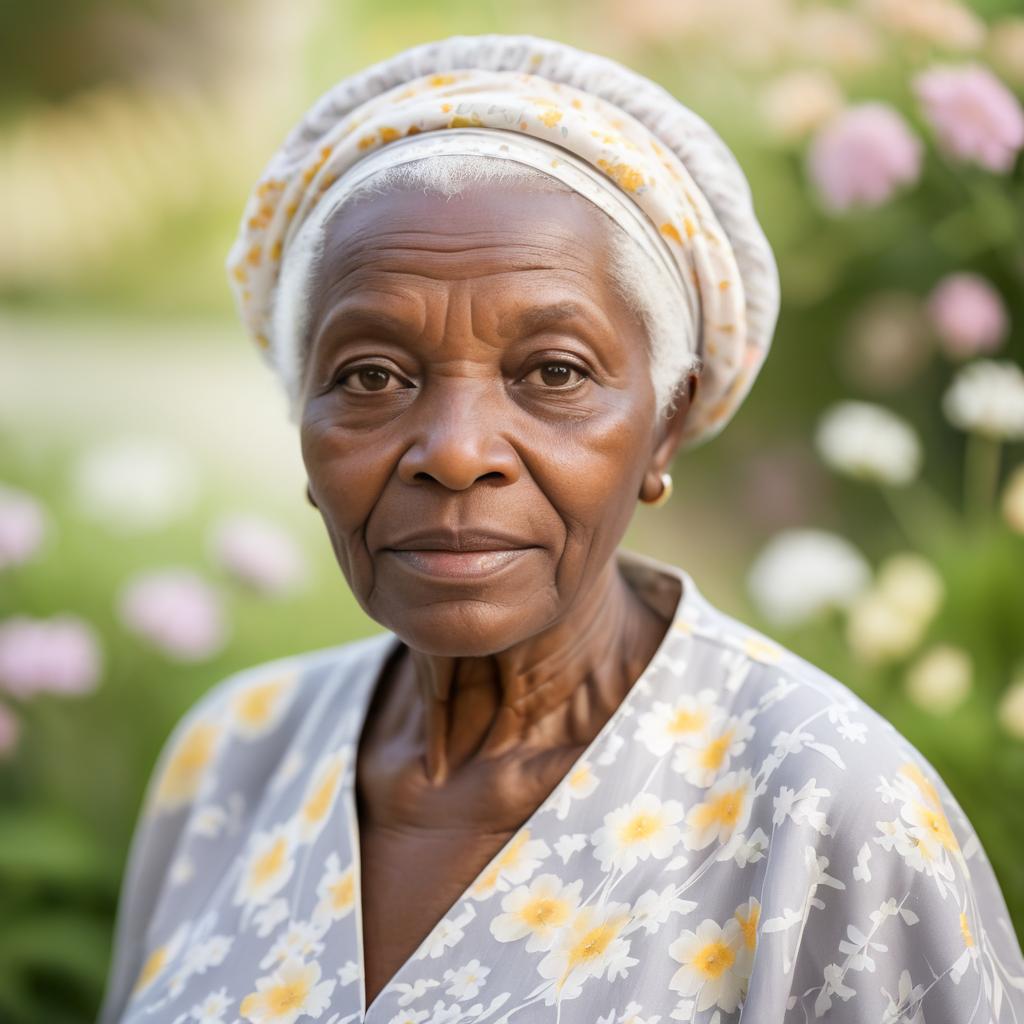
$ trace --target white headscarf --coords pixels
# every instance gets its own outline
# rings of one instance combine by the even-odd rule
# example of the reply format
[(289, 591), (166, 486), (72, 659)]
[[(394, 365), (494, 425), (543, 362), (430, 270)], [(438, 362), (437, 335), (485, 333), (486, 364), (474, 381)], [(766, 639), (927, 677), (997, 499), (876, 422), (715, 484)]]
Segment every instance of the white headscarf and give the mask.
[(603, 209), (649, 252), (665, 287), (675, 289), (690, 316), (673, 341), (686, 364), (696, 354), (703, 365), (700, 388), (684, 428), (683, 445), (692, 445), (719, 432), (748, 392), (770, 346), (779, 308), (779, 279), (773, 254), (753, 211), (748, 182), (730, 150), (708, 124), (655, 83), (606, 58), (535, 36), (458, 36), (412, 48), (339, 82), (311, 107), (272, 158), (249, 198), (239, 235), (228, 257), (229, 276), (242, 318), (279, 374), (295, 408), (305, 314), (301, 281), (315, 237), (333, 209), (360, 182), (385, 167), (428, 154), (479, 152), (527, 163), (567, 183)]

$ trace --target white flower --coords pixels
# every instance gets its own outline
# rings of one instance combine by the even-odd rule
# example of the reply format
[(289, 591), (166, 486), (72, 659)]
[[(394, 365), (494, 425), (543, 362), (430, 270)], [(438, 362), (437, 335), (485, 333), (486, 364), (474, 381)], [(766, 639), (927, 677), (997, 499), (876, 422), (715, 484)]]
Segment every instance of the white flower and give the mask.
[(654, 794), (640, 793), (629, 803), (605, 815), (603, 825), (595, 831), (591, 838), (595, 855), (601, 862), (603, 870), (607, 871), (614, 866), (624, 872), (631, 870), (638, 862), (649, 858), (664, 859), (669, 856), (681, 837), (681, 830), (676, 823), (683, 819), (684, 809), (678, 801), (671, 800), (663, 802)]
[(339, 857), (336, 851), (332, 851), (326, 861), (324, 874), (317, 886), (318, 901), (313, 914), (314, 920), (330, 922), (344, 918), (353, 911), (355, 903), (355, 883), (354, 866), (350, 864), (342, 871)]
[(702, 850), (714, 842), (725, 843), (746, 826), (750, 816), (753, 794), (753, 778), (749, 770), (744, 768), (738, 772), (729, 772), (707, 791), (704, 802), (694, 805), (686, 815), (687, 832), (684, 840), (687, 850)]
[(942, 644), (931, 648), (908, 670), (905, 680), (907, 694), (914, 703), (925, 710), (939, 714), (946, 713), (953, 710), (965, 700), (970, 690), (972, 681), (972, 662), (968, 651), (950, 645)]
[(696, 696), (684, 695), (671, 704), (655, 700), (650, 711), (640, 714), (635, 736), (654, 756), (659, 757), (668, 752), (673, 746), (694, 736), (699, 736), (716, 717), (720, 717), (722, 713), (716, 706), (716, 692), (711, 689), (703, 689)]
[(435, 959), (443, 955), (445, 951), (458, 943), (464, 936), (464, 926), (468, 925), (476, 916), (476, 910), (470, 905), (459, 915), (453, 919), (449, 918), (443, 918), (424, 941), (423, 947), (415, 955), (416, 960), (428, 957)]
[(731, 759), (742, 754), (746, 746), (746, 741), (754, 735), (754, 728), (750, 725), (748, 714), (740, 716), (730, 716), (717, 724), (691, 745), (684, 745), (677, 748), (672, 764), (673, 769), (681, 773), (693, 785), (703, 788), (710, 786), (719, 774), (728, 769)]
[(343, 987), (353, 983), (359, 977), (360, 971), (359, 966), (355, 961), (349, 960), (337, 972)]
[(876, 582), (877, 590), (887, 602), (904, 614), (923, 623), (929, 622), (938, 610), (944, 595), (944, 585), (940, 575), (928, 560), (914, 553), (906, 552), (890, 556), (880, 567)]
[(748, 590), (763, 617), (781, 626), (791, 627), (807, 622), (827, 609), (836, 606), (846, 607), (863, 591), (870, 581), (871, 572), (867, 562), (855, 547), (837, 534), (815, 529), (792, 529), (778, 534), (764, 547), (752, 566), (747, 579)]
[(925, 624), (919, 619), (904, 612), (876, 590), (872, 589), (860, 597), (851, 607), (846, 626), (846, 638), (851, 650), (857, 658), (866, 664), (875, 665), (898, 659), (910, 653), (922, 639)]
[(469, 999), (476, 997), (490, 972), (490, 968), (481, 966), (479, 959), (474, 959), (457, 970), (446, 969), (443, 976), (445, 982), (450, 983), (445, 993), (458, 999), (464, 998)]
[(234, 898), (234, 903), (252, 906), (258, 906), (268, 903), (291, 877), (295, 864), (294, 855), (294, 840), (290, 830), (279, 824), (271, 830), (256, 833), (251, 840)]
[(192, 461), (185, 450), (165, 439), (134, 437), (107, 442), (85, 453), (72, 472), (73, 499), (83, 514), (113, 529), (124, 532), (140, 532), (162, 528), (188, 512), (194, 506), (198, 493), (198, 477)]
[(968, 364), (959, 371), (943, 397), (943, 411), (952, 424), (964, 430), (1003, 440), (1024, 440), (1024, 373), (1018, 365), (1009, 361), (979, 359)]
[(831, 407), (821, 419), (816, 434), (816, 446), (825, 463), (837, 471), (856, 478), (893, 486), (905, 485), (915, 478), (920, 468), (922, 457), (921, 444), (915, 431), (903, 419), (881, 406), (861, 401), (843, 401)]
[(738, 963), (743, 936), (739, 922), (733, 917), (722, 927), (710, 919), (703, 921), (695, 931), (689, 930), (683, 932), (668, 947), (668, 954), (681, 965), (669, 982), (669, 987), (685, 996), (698, 996), (696, 1008), (700, 1012), (716, 1005), (727, 1012), (735, 1011), (742, 999), (746, 980)]
[(680, 898), (676, 893), (676, 886), (670, 883), (659, 892), (653, 889), (647, 890), (633, 904), (630, 922), (625, 930), (626, 934), (642, 927), (646, 934), (654, 934), (668, 919), (671, 912), (685, 914), (696, 908), (696, 902)]
[(490, 922), (490, 932), (499, 942), (509, 942), (527, 938), (526, 947), (527, 952), (550, 949), (558, 930), (568, 922), (578, 907), (582, 880), (566, 885), (554, 874), (547, 873), (537, 877), (527, 886), (520, 886), (503, 897), (501, 905), (504, 912)]
[(330, 997), (337, 983), (332, 979), (320, 982), (321, 968), (317, 962), (304, 963), (297, 959), (289, 959), (271, 975), (256, 980), (257, 991), (248, 994), (241, 1002), (239, 1010), (242, 1017), (254, 1024), (293, 1024), (301, 1017), (319, 1018), (329, 1006)]
[(257, 933), (259, 937), (264, 938), (268, 936), (275, 930), (277, 926), (289, 916), (288, 902), (282, 897), (278, 897), (259, 909), (253, 916), (253, 920), (257, 927)]
[(227, 994), (227, 989), (223, 987), (215, 992), (211, 992), (201, 1003), (193, 1006), (190, 1011), (190, 1018), (198, 1024), (223, 1024), (223, 1015), (232, 1002), (231, 998)]
[(1013, 682), (1006, 690), (1000, 699), (997, 712), (1000, 723), (1008, 733), (1018, 739), (1024, 739), (1024, 677)]
[(629, 905), (622, 903), (608, 903), (597, 906), (589, 905), (581, 907), (566, 926), (558, 932), (556, 944), (538, 965), (540, 976), (556, 981), (546, 995), (546, 1002), (550, 1005), (556, 1001), (574, 998), (579, 995), (583, 981), (590, 977), (598, 977), (606, 973), (609, 980), (625, 975), (628, 968), (638, 962), (628, 956), (630, 941), (622, 936), (630, 917)]
[(584, 833), (564, 834), (554, 843), (554, 848), (564, 863), (567, 863), (572, 854), (580, 851), (585, 848), (587, 841), (587, 837)]
[(259, 966), (265, 970), (291, 958), (303, 960), (317, 956), (323, 951), (324, 945), (320, 940), (326, 929), (326, 923), (307, 921), (292, 921), (284, 931), (280, 933), (275, 942), (260, 962)]
[(598, 786), (599, 780), (589, 763), (583, 762), (572, 769), (556, 792), (553, 804), (558, 819), (563, 820), (567, 817), (573, 800), (584, 799), (592, 794)]

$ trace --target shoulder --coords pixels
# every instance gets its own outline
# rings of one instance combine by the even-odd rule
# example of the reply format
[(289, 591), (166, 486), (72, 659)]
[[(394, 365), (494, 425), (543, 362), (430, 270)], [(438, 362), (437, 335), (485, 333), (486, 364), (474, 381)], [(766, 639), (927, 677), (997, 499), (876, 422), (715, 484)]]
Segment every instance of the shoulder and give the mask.
[(739, 864), (754, 849), (763, 862), (761, 940), (765, 961), (798, 975), (799, 1007), (791, 1000), (794, 1021), (826, 1014), (835, 1021), (916, 1019), (919, 1009), (929, 1021), (967, 1021), (975, 1005), (991, 1010), (991, 1020), (1004, 1020), (1007, 1000), (1015, 1006), (1024, 985), (1024, 965), (1001, 889), (973, 825), (935, 767), (907, 738), (840, 680), (759, 631), (707, 604), (690, 621), (689, 657), (699, 663), (701, 677), (718, 680), (719, 700), (733, 723), (743, 724), (743, 743), (730, 767), (733, 781), (743, 777), (753, 794), (743, 834), (732, 838)]
[(326, 695), (338, 696), (339, 691), (354, 700), (360, 693), (359, 681), (372, 682), (372, 668), (378, 664), (394, 635), (385, 632), (339, 645), (275, 659), (234, 672), (210, 688), (179, 717), (163, 745), (150, 778), (142, 808), (144, 817), (173, 812), (196, 803), (211, 787), (215, 776), (228, 760), (244, 763), (242, 770), (259, 771), (259, 763), (276, 761), (287, 742)]
[(976, 835), (960, 804), (929, 759), (885, 718), (842, 681), (765, 634), (706, 603), (692, 621), (691, 657), (699, 659), (703, 675), (718, 679), (719, 700), (732, 721), (744, 724), (745, 747), (740, 760), (752, 777), (757, 799), (770, 806), (772, 823), (779, 828), (788, 820), (811, 827), (818, 848), (841, 845), (846, 852), (857, 838), (855, 853), (896, 852), (912, 870), (936, 872), (941, 888), (943, 858), (962, 855), (966, 861), (985, 858)]

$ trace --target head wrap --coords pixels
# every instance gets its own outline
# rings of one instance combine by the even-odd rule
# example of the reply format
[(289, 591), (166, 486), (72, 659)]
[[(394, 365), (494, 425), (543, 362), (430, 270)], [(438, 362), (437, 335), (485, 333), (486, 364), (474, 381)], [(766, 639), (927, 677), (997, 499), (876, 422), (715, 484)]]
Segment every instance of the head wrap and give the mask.
[(683, 445), (691, 446), (718, 433), (746, 395), (769, 349), (779, 307), (778, 273), (771, 249), (754, 214), (748, 182), (730, 150), (706, 122), (653, 82), (608, 59), (549, 40), (528, 36), (457, 36), (404, 51), (338, 83), (312, 106), (270, 161), (249, 197), (239, 234), (228, 256), (228, 273), (242, 319), (296, 401), (302, 341), (294, 327), (302, 311), (277, 309), (282, 273), (306, 223), (322, 222), (352, 188), (377, 169), (434, 152), (485, 152), (528, 163), (564, 181), (601, 207), (642, 244), (667, 287), (675, 288), (693, 316), (680, 330), (679, 345), (700, 357), (703, 367), (696, 400), (685, 421)]

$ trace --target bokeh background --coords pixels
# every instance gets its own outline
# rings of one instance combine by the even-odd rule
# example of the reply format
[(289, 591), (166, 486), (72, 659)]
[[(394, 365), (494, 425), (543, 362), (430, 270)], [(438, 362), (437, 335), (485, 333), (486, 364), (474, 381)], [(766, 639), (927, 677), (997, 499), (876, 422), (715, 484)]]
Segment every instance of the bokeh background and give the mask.
[(659, 510), (639, 508), (625, 545), (686, 567), (706, 597), (832, 672), (895, 724), (941, 772), (976, 827), (993, 862), (1019, 932), (1024, 932), (1024, 350), (1023, 20), (1017, 0), (802, 0), (472, 0), (220, 0), (53, 0), (4, 6), (0, 37), (0, 1022), (78, 1023), (93, 1020), (106, 976), (118, 888), (144, 785), (172, 725), (201, 693), (238, 667), (376, 632), (349, 595), (304, 493), (298, 446), (280, 395), (235, 318), (222, 266), (250, 186), (290, 125), (335, 80), (409, 45), (458, 33), (533, 32), (607, 54), (653, 77), (711, 122), (738, 155), (781, 268), (783, 305), (773, 350), (746, 405), (720, 438), (677, 461), (673, 501)]

